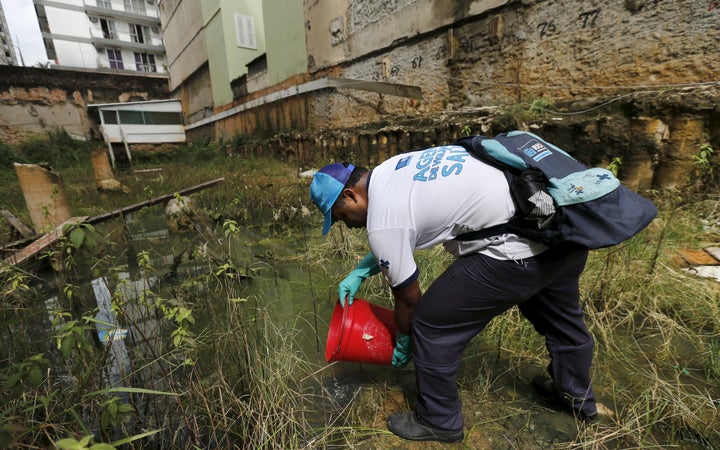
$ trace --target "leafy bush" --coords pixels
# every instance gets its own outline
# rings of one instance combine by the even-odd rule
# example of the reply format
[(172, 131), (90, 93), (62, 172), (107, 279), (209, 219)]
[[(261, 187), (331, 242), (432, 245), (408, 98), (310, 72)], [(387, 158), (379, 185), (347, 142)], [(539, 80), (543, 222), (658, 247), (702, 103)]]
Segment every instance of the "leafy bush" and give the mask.
[(40, 134), (31, 137), (19, 144), (17, 148), (18, 152), (15, 161), (25, 163), (35, 163), (46, 162), (55, 167), (62, 168), (72, 166), (89, 159), (87, 143), (81, 141), (75, 140), (62, 128), (57, 127), (48, 132), (44, 135)]

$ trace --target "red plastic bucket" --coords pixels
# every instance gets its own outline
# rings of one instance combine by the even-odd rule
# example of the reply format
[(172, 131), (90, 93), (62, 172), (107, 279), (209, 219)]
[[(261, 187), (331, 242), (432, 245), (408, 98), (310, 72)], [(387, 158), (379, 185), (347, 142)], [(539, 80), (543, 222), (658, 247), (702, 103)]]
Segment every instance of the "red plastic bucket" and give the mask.
[(339, 301), (336, 305), (331, 318), (325, 352), (326, 362), (341, 361), (390, 365), (395, 344), (396, 327), (392, 310), (356, 298), (350, 306), (343, 308)]

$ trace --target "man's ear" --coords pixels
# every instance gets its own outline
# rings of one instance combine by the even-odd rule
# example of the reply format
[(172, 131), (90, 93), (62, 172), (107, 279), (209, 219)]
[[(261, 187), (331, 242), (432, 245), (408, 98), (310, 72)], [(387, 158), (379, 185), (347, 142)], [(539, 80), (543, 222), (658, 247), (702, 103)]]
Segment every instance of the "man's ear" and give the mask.
[(349, 188), (344, 188), (342, 192), (342, 196), (346, 199), (352, 200), (353, 202), (357, 202), (357, 194), (353, 189)]

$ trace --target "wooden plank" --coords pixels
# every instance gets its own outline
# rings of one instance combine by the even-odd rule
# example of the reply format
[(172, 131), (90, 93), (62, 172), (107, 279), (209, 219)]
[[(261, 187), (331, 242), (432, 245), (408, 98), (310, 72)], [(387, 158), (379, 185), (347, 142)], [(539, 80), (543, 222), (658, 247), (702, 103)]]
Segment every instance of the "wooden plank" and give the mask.
[(720, 247), (708, 247), (704, 249), (704, 250), (716, 259), (720, 261)]
[(13, 214), (7, 210), (0, 210), (0, 215), (2, 215), (24, 238), (28, 238), (34, 235), (35, 233)]
[(708, 265), (716, 265), (720, 264), (720, 261), (717, 260), (711, 255), (705, 251), (701, 250), (687, 249), (682, 249), (678, 251), (678, 252), (683, 259), (691, 266)]
[(38, 237), (35, 235), (27, 238), (23, 238), (0, 246), (0, 251), (7, 252), (16, 252), (19, 247), (25, 246), (29, 244)]
[(40, 252), (48, 248), (63, 236), (63, 228), (67, 225), (75, 225), (84, 222), (88, 216), (80, 216), (76, 217), (72, 217), (58, 226), (52, 231), (43, 235), (32, 243), (3, 261), (4, 265), (21, 265), (37, 255)]
[(163, 195), (149, 200), (138, 203), (107, 213), (92, 217), (86, 220), (87, 223), (94, 224), (106, 221), (113, 218), (122, 216), (129, 213), (134, 212), (146, 207), (167, 202), (168, 201), (178, 195), (187, 195), (216, 185), (224, 182), (225, 178), (221, 178), (210, 181), (188, 188), (180, 190), (175, 193)]

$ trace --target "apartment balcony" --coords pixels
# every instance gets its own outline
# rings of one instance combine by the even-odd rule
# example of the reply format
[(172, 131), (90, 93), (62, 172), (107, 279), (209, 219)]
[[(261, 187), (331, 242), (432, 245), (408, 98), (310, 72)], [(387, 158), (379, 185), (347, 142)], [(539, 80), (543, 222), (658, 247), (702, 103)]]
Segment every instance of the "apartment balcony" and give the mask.
[(150, 26), (155, 26), (159, 27), (161, 23), (157, 11), (153, 10), (147, 10), (144, 14), (139, 11), (127, 11), (116, 9), (100, 7), (97, 6), (96, 2), (85, 0), (84, 5), (85, 13), (89, 16), (95, 16), (105, 18), (110, 18), (122, 21), (127, 22)]
[(92, 44), (97, 48), (118, 48), (127, 49), (141, 53), (164, 54), (165, 50), (162, 44), (142, 43), (123, 40), (118, 39), (117, 33), (111, 32), (106, 32), (92, 28), (90, 30)]

